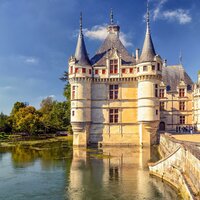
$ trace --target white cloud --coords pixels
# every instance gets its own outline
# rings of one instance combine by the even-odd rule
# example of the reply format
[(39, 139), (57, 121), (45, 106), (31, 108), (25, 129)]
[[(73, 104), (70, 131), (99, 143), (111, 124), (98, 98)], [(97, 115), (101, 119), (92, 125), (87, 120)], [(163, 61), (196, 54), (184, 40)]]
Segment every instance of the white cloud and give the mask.
[(38, 63), (38, 59), (33, 57), (24, 57), (24, 62), (30, 64), (37, 64)]
[(153, 12), (153, 19), (155, 20), (159, 18), (161, 14), (161, 10), (163, 7), (163, 5), (169, 0), (161, 0), (158, 4), (154, 11)]
[[(103, 25), (97, 25), (93, 26), (89, 31), (89, 29), (85, 29), (83, 30), (86, 37), (90, 38), (90, 39), (103, 41), (107, 36), (108, 34), (107, 29), (107, 25), (105, 24)], [(126, 34), (122, 32), (121, 31), (119, 36), (121, 41), (126, 47), (134, 45), (129, 41), (129, 39), (128, 35), (126, 35)]]
[(190, 14), (189, 10), (180, 9), (172, 10), (163, 10), (164, 4), (169, 0), (161, 0), (157, 5), (157, 6), (153, 12), (153, 18), (154, 20), (161, 19), (171, 21), (175, 21), (179, 23), (180, 24), (186, 24), (191, 22), (192, 20), (192, 18)]
[(177, 10), (169, 11), (167, 11), (163, 12), (163, 17), (166, 19), (173, 21), (177, 21), (181, 24), (183, 24), (190, 23), (192, 20), (191, 15), (190, 17), (189, 12), (188, 10), (178, 9)]

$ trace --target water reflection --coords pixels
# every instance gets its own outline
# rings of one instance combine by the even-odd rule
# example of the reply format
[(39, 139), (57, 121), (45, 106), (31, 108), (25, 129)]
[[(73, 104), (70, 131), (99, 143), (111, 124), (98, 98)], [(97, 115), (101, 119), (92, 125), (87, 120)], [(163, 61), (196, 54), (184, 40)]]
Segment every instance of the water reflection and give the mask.
[(136, 147), (134, 148), (104, 148), (99, 151), (95, 150), (87, 152), (86, 150), (82, 149), (74, 149), (73, 154), (73, 159), (70, 171), (70, 177), (69, 186), (66, 193), (66, 199), (82, 200), (83, 199), (135, 199), (139, 200), (142, 199), (159, 199), (179, 199), (175, 193), (170, 187), (163, 183), (159, 180), (149, 177), (147, 164), (149, 160), (150, 156), (150, 151), (147, 149), (141, 149)]
[(147, 164), (151, 156), (154, 155), (154, 160), (156, 154), (146, 149), (141, 149), (136, 147), (132, 148), (113, 148), (91, 149), (72, 149), (71, 144), (57, 143), (41, 147), (36, 145), (31, 147), (22, 146), (18, 146), (14, 148), (0, 148), (0, 199), (12, 200), (15, 199), (25, 200), (29, 199), (34, 200), (42, 200), (46, 199), (51, 200), (60, 200), (64, 199), (80, 200), (84, 199), (89, 200), (127, 199), (145, 200), (178, 199), (176, 192), (172, 190), (169, 186), (154, 178), (149, 177)]

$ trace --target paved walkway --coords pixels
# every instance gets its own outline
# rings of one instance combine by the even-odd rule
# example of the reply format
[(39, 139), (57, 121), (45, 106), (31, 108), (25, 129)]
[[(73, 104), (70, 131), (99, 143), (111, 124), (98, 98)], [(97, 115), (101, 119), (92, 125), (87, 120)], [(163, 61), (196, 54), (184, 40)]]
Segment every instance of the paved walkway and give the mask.
[(171, 136), (178, 140), (184, 141), (195, 142), (200, 143), (200, 134), (182, 134), (178, 135), (173, 135)]

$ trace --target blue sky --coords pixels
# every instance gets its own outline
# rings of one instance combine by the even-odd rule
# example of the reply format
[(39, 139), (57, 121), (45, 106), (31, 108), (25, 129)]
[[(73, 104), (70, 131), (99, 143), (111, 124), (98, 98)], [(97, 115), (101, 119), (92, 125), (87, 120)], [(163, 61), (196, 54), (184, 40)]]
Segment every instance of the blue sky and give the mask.
[[(64, 100), (63, 93), (64, 83), (59, 80), (59, 78), (67, 68), (69, 55), (74, 54), (79, 26), (79, 12), (83, 11), (83, 22), (86, 44), (89, 55), (92, 57), (106, 35), (105, 27), (109, 22), (109, 17), (110, 9), (113, 8), (114, 14), (114, 20), (121, 26), (121, 37), (129, 52), (135, 52), (136, 47), (142, 48), (146, 25), (145, 27), (144, 17), (146, 10), (146, 0), (42, 0), (0, 0), (0, 111), (9, 114), (13, 105), (16, 101), (29, 102), (29, 104), (38, 108), (40, 101), (49, 95), (60, 101)], [(150, 0), (151, 24), (151, 30), (155, 48), (157, 53), (163, 58), (167, 59), (169, 65), (178, 64), (180, 51), (182, 52), (183, 62), (184, 67), (195, 82), (197, 77), (197, 72), (200, 68), (200, 0)]]

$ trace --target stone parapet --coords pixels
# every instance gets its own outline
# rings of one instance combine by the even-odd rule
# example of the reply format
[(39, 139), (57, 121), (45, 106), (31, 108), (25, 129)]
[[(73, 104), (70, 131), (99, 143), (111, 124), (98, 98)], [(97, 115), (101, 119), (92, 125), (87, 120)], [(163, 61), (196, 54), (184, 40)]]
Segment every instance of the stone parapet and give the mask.
[(179, 141), (169, 136), (165, 135), (161, 135), (160, 140), (160, 150), (161, 154), (165, 158), (155, 163), (149, 163), (150, 174), (154, 175), (168, 182), (178, 189), (181, 193), (184, 199), (200, 199), (200, 144), (198, 143), (185, 142)]

